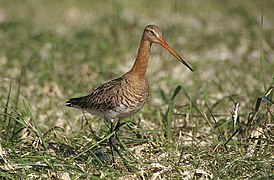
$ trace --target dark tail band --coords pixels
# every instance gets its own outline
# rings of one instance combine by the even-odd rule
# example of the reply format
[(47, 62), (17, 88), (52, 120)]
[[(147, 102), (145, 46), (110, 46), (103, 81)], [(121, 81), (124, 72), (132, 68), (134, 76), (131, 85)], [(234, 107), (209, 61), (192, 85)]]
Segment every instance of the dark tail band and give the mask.
[(80, 97), (78, 98), (72, 98), (67, 101), (66, 102), (66, 106), (71, 107), (79, 107), (82, 99), (84, 97)]

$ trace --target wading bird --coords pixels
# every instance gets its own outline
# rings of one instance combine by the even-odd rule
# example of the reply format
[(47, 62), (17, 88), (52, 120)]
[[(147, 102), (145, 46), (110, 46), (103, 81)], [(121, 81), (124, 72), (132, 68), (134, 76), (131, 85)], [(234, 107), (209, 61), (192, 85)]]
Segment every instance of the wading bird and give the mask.
[[(126, 73), (119, 78), (110, 81), (100, 86), (96, 89), (90, 94), (85, 96), (76, 98), (72, 98), (66, 102), (66, 106), (71, 107), (78, 108), (82, 110), (86, 111), (94, 115), (100, 115), (105, 117), (109, 121), (111, 125), (110, 132), (117, 131), (120, 126), (120, 119), (130, 116), (140, 110), (148, 100), (149, 88), (146, 76), (146, 72), (148, 63), (149, 55), (152, 43), (156, 43), (159, 44), (167, 50), (181, 62), (186, 66), (192, 71), (194, 70), (167, 44), (163, 38), (160, 28), (155, 25), (149, 25), (145, 27), (145, 28), (141, 39), (137, 56), (135, 61), (131, 69)], [(110, 137), (110, 145), (111, 149), (115, 147)], [(114, 126), (115, 118), (119, 118), (116, 126)]]

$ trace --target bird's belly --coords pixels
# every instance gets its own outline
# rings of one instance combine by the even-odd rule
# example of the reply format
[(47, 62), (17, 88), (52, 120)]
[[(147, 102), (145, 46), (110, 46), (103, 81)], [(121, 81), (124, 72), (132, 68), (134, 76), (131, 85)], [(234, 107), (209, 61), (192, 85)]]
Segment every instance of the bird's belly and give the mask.
[(129, 116), (137, 112), (143, 107), (146, 102), (146, 101), (144, 102), (139, 102), (133, 105), (129, 106), (127, 106), (123, 104), (121, 104), (115, 108), (110, 110), (109, 109), (107, 113), (106, 113), (108, 117), (115, 118), (115, 117), (124, 118)]

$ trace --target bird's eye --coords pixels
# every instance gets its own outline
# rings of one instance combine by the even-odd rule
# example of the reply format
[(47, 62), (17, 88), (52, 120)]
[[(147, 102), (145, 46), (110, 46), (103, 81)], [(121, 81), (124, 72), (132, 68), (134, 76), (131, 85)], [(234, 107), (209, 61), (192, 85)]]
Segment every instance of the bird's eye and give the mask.
[(155, 35), (153, 31), (151, 30), (149, 30), (149, 32), (150, 34)]

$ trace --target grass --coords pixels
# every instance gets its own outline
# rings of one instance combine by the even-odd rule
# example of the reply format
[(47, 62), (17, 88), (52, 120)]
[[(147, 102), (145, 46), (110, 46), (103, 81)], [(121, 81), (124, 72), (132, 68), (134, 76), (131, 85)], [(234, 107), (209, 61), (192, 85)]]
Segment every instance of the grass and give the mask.
[[(242, 1), (238, 2), (202, 1), (126, 1), (122, 0), (112, 1), (27, 1), (21, 2), (0, 1), (0, 105), (0, 179), (165, 179), (270, 179), (274, 177), (273, 93), (274, 80), (273, 45), (273, 1)], [(65, 107), (65, 102), (68, 98), (86, 94), (106, 81), (120, 76), (130, 68), (134, 60), (143, 28), (150, 23), (156, 24), (161, 27), (165, 38), (173, 48), (194, 67), (194, 74), (189, 71), (158, 45), (153, 45), (147, 74), (150, 87), (150, 100), (140, 112), (124, 120), (126, 123), (119, 133), (121, 144), (122, 159), (116, 154), (116, 169), (111, 166), (111, 155), (107, 144), (108, 128), (102, 118)]]

